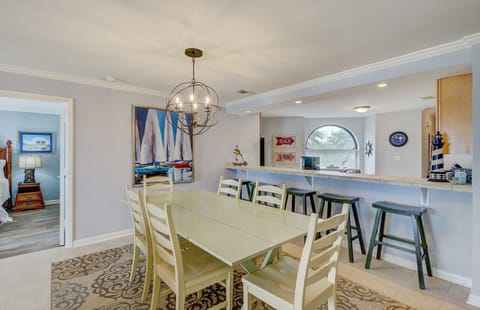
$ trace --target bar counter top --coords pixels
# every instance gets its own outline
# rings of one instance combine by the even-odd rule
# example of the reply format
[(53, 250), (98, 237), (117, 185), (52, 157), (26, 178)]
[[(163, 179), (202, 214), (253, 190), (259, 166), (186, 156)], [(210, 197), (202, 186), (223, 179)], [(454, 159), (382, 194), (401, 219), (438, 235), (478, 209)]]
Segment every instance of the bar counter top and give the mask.
[(324, 170), (309, 170), (290, 168), (258, 166), (235, 166), (231, 164), (227, 164), (226, 169), (244, 171), (251, 171), (269, 173), (295, 175), (316, 178), (322, 178), (339, 179), (355, 181), (404, 186), (431, 189), (444, 190), (462, 192), (472, 192), (473, 188), (471, 184), (464, 185), (460, 185), (447, 182), (435, 182), (429, 181), (425, 178), (402, 177), (392, 176), (372, 175), (368, 174), (343, 172)]

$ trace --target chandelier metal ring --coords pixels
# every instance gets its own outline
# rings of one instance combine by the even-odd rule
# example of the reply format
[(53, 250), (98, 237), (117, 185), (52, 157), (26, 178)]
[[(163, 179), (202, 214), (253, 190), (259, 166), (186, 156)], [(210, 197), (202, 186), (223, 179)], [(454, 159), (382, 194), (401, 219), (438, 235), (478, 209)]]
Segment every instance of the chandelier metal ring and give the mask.
[(169, 112), (166, 119), (180, 130), (188, 134), (195, 135), (199, 135), (204, 133), (210, 128), (214, 126), (218, 123), (218, 114), (221, 109), (219, 105), (219, 100), (217, 92), (211, 87), (195, 79), (195, 59), (200, 57), (204, 54), (201, 50), (193, 48), (185, 49), (185, 54), (192, 58), (192, 80), (187, 82), (183, 82), (176, 85), (170, 92), (166, 100), (166, 110), (177, 114), (178, 117), (175, 125)]

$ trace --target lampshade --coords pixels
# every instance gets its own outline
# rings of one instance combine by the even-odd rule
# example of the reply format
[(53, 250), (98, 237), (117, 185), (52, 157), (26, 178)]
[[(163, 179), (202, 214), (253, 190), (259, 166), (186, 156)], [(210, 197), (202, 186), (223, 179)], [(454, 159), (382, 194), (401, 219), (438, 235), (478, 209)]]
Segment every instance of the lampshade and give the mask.
[(36, 156), (22, 155), (24, 156), (19, 156), (19, 168), (30, 169), (41, 168), (42, 166), (41, 162), (41, 158), (40, 156)]

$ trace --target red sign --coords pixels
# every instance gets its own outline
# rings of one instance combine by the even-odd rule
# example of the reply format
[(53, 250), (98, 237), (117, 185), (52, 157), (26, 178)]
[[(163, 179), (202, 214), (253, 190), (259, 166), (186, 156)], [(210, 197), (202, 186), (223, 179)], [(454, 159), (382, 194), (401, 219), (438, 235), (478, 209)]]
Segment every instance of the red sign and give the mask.
[(295, 140), (294, 137), (276, 137), (276, 141), (275, 146), (290, 145), (294, 144)]

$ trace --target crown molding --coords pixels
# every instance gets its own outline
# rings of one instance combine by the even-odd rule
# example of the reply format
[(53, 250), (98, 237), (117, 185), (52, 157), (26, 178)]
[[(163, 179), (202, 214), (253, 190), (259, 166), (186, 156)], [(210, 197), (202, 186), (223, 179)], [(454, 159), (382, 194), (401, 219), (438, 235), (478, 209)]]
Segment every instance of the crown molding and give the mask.
[(4, 64), (0, 64), (0, 72), (10, 73), (28, 76), (48, 79), (85, 85), (122, 91), (141, 94), (157, 96), (166, 97), (166, 93), (156, 90), (142, 87), (119, 82), (106, 81), (89, 78), (67, 74), (43, 70), (20, 66)]
[(472, 46), (480, 44), (480, 33), (475, 33), (477, 34), (468, 35), (470, 36), (465, 36), (464, 39), (470, 46)]
[(276, 96), (288, 93), (299, 92), (308, 88), (357, 77), (398, 66), (404, 65), (423, 60), (464, 50), (471, 48), (472, 44), (480, 41), (480, 33), (467, 36), (459, 40), (450, 42), (429, 48), (410, 53), (400, 56), (369, 64), (322, 77), (317, 78), (296, 84), (254, 95), (226, 103), (227, 110), (232, 108), (236, 111), (238, 106), (260, 101)]

